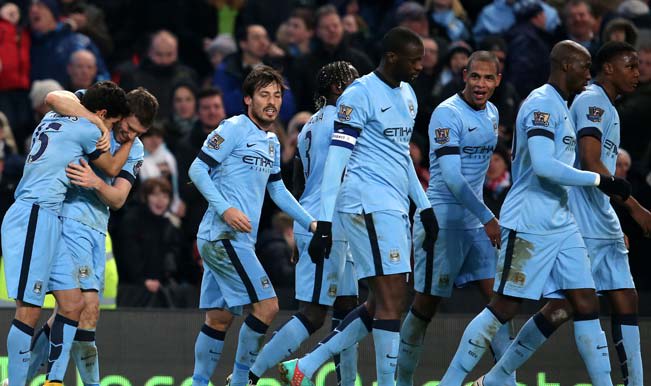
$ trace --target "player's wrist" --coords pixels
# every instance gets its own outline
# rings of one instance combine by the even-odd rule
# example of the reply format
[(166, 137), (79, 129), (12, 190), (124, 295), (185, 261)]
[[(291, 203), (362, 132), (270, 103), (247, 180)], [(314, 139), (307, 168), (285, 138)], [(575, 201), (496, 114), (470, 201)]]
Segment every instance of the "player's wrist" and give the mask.
[(595, 173), (595, 179), (594, 186), (599, 186), (601, 183), (601, 175), (599, 173)]

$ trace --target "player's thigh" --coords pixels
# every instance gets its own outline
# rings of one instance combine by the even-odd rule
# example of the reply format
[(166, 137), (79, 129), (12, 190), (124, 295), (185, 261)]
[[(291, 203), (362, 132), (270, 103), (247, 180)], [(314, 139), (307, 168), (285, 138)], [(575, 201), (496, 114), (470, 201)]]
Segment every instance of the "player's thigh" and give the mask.
[(564, 238), (558, 240), (559, 249), (550, 274), (550, 278), (547, 282), (544, 292), (544, 297), (557, 297), (559, 293), (569, 290), (584, 289), (594, 289), (595, 285), (592, 275), (590, 262), (584, 241), (578, 230), (578, 229), (564, 234)]
[(596, 239), (584, 238), (591, 264), (591, 268), (596, 288), (598, 292), (626, 289), (634, 289), (635, 285), (631, 273), (628, 256), (628, 252), (623, 239)]
[(562, 239), (559, 235), (537, 235), (519, 232), (506, 228), (502, 228), (502, 246), (499, 252), (495, 276), (494, 291), (499, 294), (512, 297), (538, 300), (542, 295), (546, 284), (550, 276), (553, 265), (559, 250), (559, 244)]
[(341, 220), (355, 263), (355, 267), (358, 279), (369, 277), (397, 274), (410, 272), (411, 237), (409, 220), (407, 215), (397, 211), (378, 211), (363, 214), (339, 213)]
[(463, 261), (463, 264), (456, 278), (455, 283), (456, 287), (461, 287), (473, 282), (494, 279), (496, 268), (498, 251), (492, 244), (485, 232), (483, 228), (472, 229), (464, 230), (464, 239), (469, 247)]
[(347, 246), (345, 241), (333, 241), (330, 255), (321, 263), (317, 264), (313, 263), (308, 253), (308, 248), (311, 237), (304, 235), (296, 234), (295, 238), (299, 254), (299, 260), (296, 266), (295, 275), (296, 290), (295, 288), (296, 299), (305, 302), (331, 306), (334, 302), (337, 295), (340, 279), (343, 275), (344, 271)]
[(64, 218), (63, 223), (63, 231), (62, 238), (66, 245), (73, 262), (77, 269), (76, 277), (82, 290), (91, 290), (100, 291), (102, 287), (105, 266), (106, 262), (105, 247), (105, 235), (102, 233), (86, 225), (71, 219)]
[[(247, 241), (233, 240), (223, 240), (211, 241), (199, 240), (198, 245), (205, 269), (211, 270), (211, 281), (215, 281), (219, 291), (216, 298), (220, 298), (226, 303), (212, 308), (225, 307), (231, 308), (256, 303), (263, 300), (277, 297), (267, 274), (256, 256), (253, 244)], [(204, 291), (202, 286), (202, 297), (208, 298), (212, 296)]]
[(21, 202), (15, 202), (7, 212), (2, 223), (2, 246), (5, 274), (8, 296), (17, 300), (40, 307), (43, 303), (52, 266), (57, 251), (61, 233), (61, 221), (55, 213), (42, 209), (37, 205), (32, 205)]
[[(417, 292), (428, 295), (432, 295), (442, 297), (450, 297), (452, 292), (452, 287), (463, 263), (468, 247), (463, 240), (463, 230), (444, 229), (440, 229), (438, 235), (432, 257), (422, 248), (422, 238), (420, 235), (424, 234), (423, 227), (419, 220), (414, 223), (414, 241), (413, 245), (414, 253), (414, 287)], [(416, 241), (418, 237), (421, 242)]]

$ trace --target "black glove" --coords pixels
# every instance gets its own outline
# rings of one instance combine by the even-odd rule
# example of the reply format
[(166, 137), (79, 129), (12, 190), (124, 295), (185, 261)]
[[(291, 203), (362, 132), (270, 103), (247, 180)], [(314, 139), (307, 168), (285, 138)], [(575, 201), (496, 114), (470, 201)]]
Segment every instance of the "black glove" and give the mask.
[(434, 249), (434, 245), (438, 235), (439, 227), (432, 207), (425, 209), (420, 212), (420, 220), (423, 226), (425, 233), (425, 238), (421, 247), (429, 254), (433, 253)]
[(629, 182), (624, 179), (618, 177), (605, 175), (600, 175), (600, 182), (598, 187), (601, 191), (610, 196), (614, 195), (619, 197), (623, 200), (628, 199), (631, 195), (632, 188)]
[(324, 259), (330, 258), (329, 257), (332, 245), (332, 223), (327, 221), (318, 221), (317, 224), (316, 229), (313, 235), (308, 248), (308, 252), (313, 263), (316, 264), (322, 263)]

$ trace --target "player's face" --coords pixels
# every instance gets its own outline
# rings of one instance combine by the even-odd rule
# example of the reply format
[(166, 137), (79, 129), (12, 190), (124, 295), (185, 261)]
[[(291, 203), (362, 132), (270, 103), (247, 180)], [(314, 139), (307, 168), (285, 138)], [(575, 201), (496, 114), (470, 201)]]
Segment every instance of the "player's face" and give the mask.
[(501, 74), (498, 73), (497, 63), (490, 61), (486, 61), (474, 60), (469, 70), (464, 70), (464, 80), (466, 85), (463, 91), (464, 97), (470, 101), (474, 105), (482, 109), (493, 94), (495, 89), (499, 86), (501, 79)]
[(577, 94), (584, 90), (591, 77), (590, 71), (591, 65), (591, 60), (589, 54), (581, 53), (576, 55), (576, 56), (569, 66), (567, 74), (568, 91), (573, 94)]
[(122, 143), (126, 143), (143, 134), (149, 129), (142, 125), (136, 116), (132, 114), (132, 115), (122, 119), (119, 124), (115, 126), (114, 133), (115, 138), (117, 142)]
[(405, 82), (411, 82), (419, 75), (423, 68), (423, 64), (422, 64), (424, 53), (424, 46), (421, 44), (408, 44), (400, 54), (396, 55), (396, 76), (397, 80)]
[(619, 56), (611, 63), (613, 70), (612, 76), (616, 87), (620, 93), (630, 93), (634, 91), (638, 85), (640, 76), (638, 56), (636, 52), (628, 52)]
[(278, 116), (282, 102), (282, 90), (280, 85), (274, 82), (273, 82), (265, 86), (257, 89), (256, 89), (252, 97), (246, 95), (244, 98), (245, 103), (248, 107), (248, 113), (254, 120), (263, 126), (269, 125), (275, 121)]

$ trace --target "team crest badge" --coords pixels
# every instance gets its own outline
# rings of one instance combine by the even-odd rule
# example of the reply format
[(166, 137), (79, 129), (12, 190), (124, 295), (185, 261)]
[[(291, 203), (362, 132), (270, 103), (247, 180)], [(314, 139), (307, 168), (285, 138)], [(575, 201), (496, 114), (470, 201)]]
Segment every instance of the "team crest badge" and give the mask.
[(261, 278), (261, 284), (263, 289), (266, 289), (270, 287), (271, 285), (269, 280), (267, 276), (265, 276)]
[(409, 100), (408, 105), (409, 112), (412, 117), (416, 115), (416, 113), (414, 105), (412, 100)]
[(513, 272), (510, 276), (510, 280), (513, 284), (518, 286), (522, 286), (525, 284), (526, 280), (526, 276), (523, 272), (519, 271), (515, 271), (517, 272)]
[(439, 277), (438, 286), (441, 288), (449, 287), (450, 283), (449, 275), (440, 275)]
[(89, 267), (85, 266), (83, 266), (79, 268), (79, 278), (85, 278), (89, 277), (90, 273), (90, 271)]
[(604, 113), (604, 109), (602, 109), (596, 106), (590, 106), (588, 110), (587, 118), (589, 121), (597, 123), (602, 121), (602, 117)]
[(435, 142), (438, 144), (444, 144), (449, 142), (450, 138), (449, 134), (450, 130), (449, 128), (439, 128), (435, 129)]
[(134, 176), (136, 176), (138, 175), (141, 168), (143, 164), (143, 160), (140, 160), (134, 165), (133, 170)]
[(217, 150), (219, 149), (221, 144), (226, 140), (218, 134), (216, 134), (207, 142), (207, 147), (211, 149)]
[(393, 263), (398, 263), (400, 260), (400, 254), (398, 249), (391, 249), (389, 253), (390, 262)]
[(498, 136), (499, 134), (499, 127), (497, 122), (493, 122), (493, 128), (495, 136)]
[(331, 284), (329, 287), (328, 292), (328, 296), (333, 298), (336, 297), (337, 291), (337, 285), (335, 284)]
[(34, 284), (33, 288), (33, 292), (36, 294), (40, 294), (42, 291), (42, 284), (44, 284), (40, 281), (36, 281)]
[(269, 140), (269, 156), (273, 159), (275, 159), (275, 145), (273, 140)]
[(533, 125), (536, 126), (542, 126), (547, 127), (549, 126), (549, 122), (550, 114), (545, 112), (538, 111), (534, 111), (536, 112), (533, 112)]
[(338, 119), (341, 121), (350, 121), (351, 115), (353, 111), (353, 108), (343, 104), (341, 104), (340, 107), (338, 114)]

